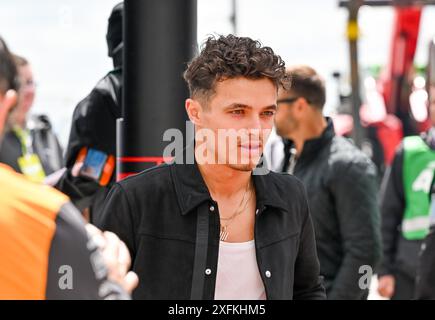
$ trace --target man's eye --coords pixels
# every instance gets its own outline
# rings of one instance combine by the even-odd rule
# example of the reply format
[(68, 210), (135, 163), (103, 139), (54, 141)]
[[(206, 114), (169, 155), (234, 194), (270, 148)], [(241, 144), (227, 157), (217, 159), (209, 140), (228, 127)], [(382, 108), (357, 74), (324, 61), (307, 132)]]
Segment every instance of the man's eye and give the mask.
[(236, 115), (240, 115), (244, 114), (244, 110), (240, 110), (242, 109), (238, 110), (233, 110), (229, 113)]
[(267, 117), (272, 116), (276, 115), (275, 114), (275, 111), (266, 111), (262, 113), (262, 115)]

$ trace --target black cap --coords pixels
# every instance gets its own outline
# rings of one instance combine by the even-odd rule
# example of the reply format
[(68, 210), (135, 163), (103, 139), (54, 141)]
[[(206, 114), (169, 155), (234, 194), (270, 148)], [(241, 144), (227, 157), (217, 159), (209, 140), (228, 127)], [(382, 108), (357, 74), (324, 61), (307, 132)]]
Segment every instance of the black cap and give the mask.
[(108, 31), (106, 37), (107, 42), (108, 46), (108, 53), (109, 57), (113, 57), (122, 49), (123, 41), (123, 20), (124, 4), (125, 3), (121, 2), (114, 7), (108, 21)]

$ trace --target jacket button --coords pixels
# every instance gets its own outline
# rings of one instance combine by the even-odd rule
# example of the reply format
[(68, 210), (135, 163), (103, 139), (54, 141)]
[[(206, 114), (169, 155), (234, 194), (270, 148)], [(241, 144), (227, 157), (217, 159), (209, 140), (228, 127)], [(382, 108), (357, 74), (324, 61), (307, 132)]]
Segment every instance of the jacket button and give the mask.
[(260, 211), (258, 210), (260, 209), (256, 209), (256, 215), (258, 215)]
[(211, 269), (206, 269), (205, 272), (205, 274), (209, 276), (209, 274), (210, 276), (212, 272)]
[(213, 212), (215, 211), (215, 207), (214, 206), (210, 206), (210, 211)]
[(265, 274), (265, 275), (267, 278), (271, 278), (272, 275), (270, 271), (266, 271)]

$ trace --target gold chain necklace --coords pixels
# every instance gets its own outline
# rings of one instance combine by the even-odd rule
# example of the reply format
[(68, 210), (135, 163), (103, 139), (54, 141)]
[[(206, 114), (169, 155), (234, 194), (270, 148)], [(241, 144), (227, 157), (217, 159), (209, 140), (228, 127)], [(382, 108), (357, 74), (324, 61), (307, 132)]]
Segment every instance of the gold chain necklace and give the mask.
[(249, 197), (248, 197), (245, 202), (246, 195), (248, 192), (250, 185), (251, 180), (249, 180), (248, 184), (245, 191), (241, 201), (238, 207), (235, 212), (231, 217), (227, 218), (221, 218), (221, 220), (228, 221), (229, 221), (225, 226), (221, 225), (220, 238), (221, 241), (226, 241), (228, 238), (229, 234), (228, 227), (234, 222), (235, 218), (245, 211), (252, 196), (252, 192), (249, 193)]

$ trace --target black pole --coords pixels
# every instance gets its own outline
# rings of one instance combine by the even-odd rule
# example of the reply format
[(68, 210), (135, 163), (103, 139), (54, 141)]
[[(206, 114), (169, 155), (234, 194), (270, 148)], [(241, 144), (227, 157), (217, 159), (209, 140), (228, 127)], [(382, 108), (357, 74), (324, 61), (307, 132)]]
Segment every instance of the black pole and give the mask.
[(237, 26), (237, 0), (231, 0), (232, 3), (231, 4), (232, 9), (231, 18), (230, 16), (231, 23), (233, 27), (233, 34), (236, 35), (237, 35), (238, 31)]
[(361, 147), (364, 137), (364, 130), (361, 124), (360, 117), (361, 96), (360, 95), (360, 78), (359, 69), (358, 48), (359, 32), (358, 21), (358, 13), (363, 1), (359, 0), (351, 0), (348, 7), (349, 11), (347, 33), (349, 44), (349, 48), (351, 72), (351, 83), (352, 91), (351, 95), (352, 109), (352, 114), (354, 122), (353, 137), (355, 144), (359, 147)]
[(429, 48), (428, 60), (427, 71), (427, 89), (429, 96), (429, 101), (434, 98), (433, 96), (435, 93), (435, 38), (433, 38), (430, 43)]
[(181, 130), (184, 134), (187, 117), (184, 107), (184, 102), (188, 95), (188, 90), (182, 76), (188, 62), (193, 56), (196, 50), (197, 16), (196, 0), (125, 0), (124, 39), (124, 67), (123, 120), (120, 124), (122, 133), (118, 152), (119, 178), (134, 174), (159, 164), (163, 161), (163, 151), (169, 142), (163, 142), (163, 136), (165, 131), (172, 128)]

